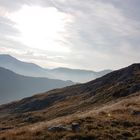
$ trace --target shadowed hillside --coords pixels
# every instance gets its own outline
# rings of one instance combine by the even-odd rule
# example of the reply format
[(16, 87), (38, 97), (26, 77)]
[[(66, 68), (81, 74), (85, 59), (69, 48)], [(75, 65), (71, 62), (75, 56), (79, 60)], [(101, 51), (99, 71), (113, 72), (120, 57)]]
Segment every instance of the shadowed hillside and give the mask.
[(39, 94), (29, 98), (27, 98), (15, 103), (16, 105), (15, 110), (18, 110), (22, 112), (32, 110), (30, 111), (38, 110), (46, 108), (50, 106), (55, 102), (60, 102), (63, 100), (76, 96), (80, 96), (84, 98), (84, 102), (82, 99), (82, 104), (79, 104), (85, 106), (86, 103), (95, 104), (102, 104), (112, 100), (126, 96), (127, 96), (140, 90), (140, 64), (134, 64), (126, 68), (112, 72), (102, 77), (87, 83), (83, 84), (78, 84), (73, 86), (67, 87), (60, 89), (53, 90), (43, 94)]
[(19, 75), (13, 72), (6, 69), (0, 67), (0, 104), (15, 100), (25, 97), (30, 96), (36, 93), (43, 92), (56, 88), (64, 87), (70, 85), (74, 84), (73, 82), (69, 81), (56, 80), (54, 79), (42, 78), (36, 77), (38, 78), (32, 77), (30, 77)]

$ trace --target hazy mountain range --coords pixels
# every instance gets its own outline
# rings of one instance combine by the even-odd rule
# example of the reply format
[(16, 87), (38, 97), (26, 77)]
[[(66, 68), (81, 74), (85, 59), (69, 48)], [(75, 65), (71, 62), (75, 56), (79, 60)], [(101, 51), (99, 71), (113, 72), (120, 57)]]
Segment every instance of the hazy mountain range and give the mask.
[[(111, 70), (100, 71), (102, 72), (97, 72), (82, 70), (65, 68), (47, 69), (41, 67), (35, 64), (31, 63), (23, 62), (9, 55), (1, 54), (0, 57), (0, 104), (1, 104), (14, 100), (33, 95), (34, 93), (38, 93), (50, 90), (56, 88), (60, 88), (65, 86), (69, 86), (75, 83), (69, 80), (71, 80), (75, 81), (82, 82), (89, 80), (94, 79), (103, 75), (109, 72)], [(62, 79), (60, 80), (55, 80), (57, 79)]]
[(53, 79), (44, 78), (34, 77), (29, 77), (20, 75), (13, 72), (7, 69), (3, 68), (0, 67), (0, 104), (5, 103), (10, 101), (19, 99), (25, 97), (30, 96), (36, 93), (44, 92), (52, 89), (57, 88), (68, 86), (74, 84), (73, 82), (69, 81), (65, 81)]
[[(16, 139), (20, 139), (22, 135), (25, 139), (39, 139), (46, 138), (51, 140), (53, 139), (64, 138), (64, 140), (72, 140), (76, 138), (77, 140), (87, 139), (91, 140), (96, 139), (132, 139), (134, 138), (139, 139), (140, 117), (139, 119), (140, 111), (140, 64), (134, 64), (130, 66), (110, 73), (102, 77), (92, 81), (83, 84), (79, 84), (50, 91), (27, 98), (5, 105), (0, 106), (0, 124), (2, 133), (0, 132), (1, 136), (0, 138), (4, 137), (6, 138), (9, 136)], [(80, 129), (78, 132), (72, 131), (65, 129), (70, 126), (74, 122), (79, 123)], [(55, 127), (59, 128), (61, 123), (61, 126), (65, 126), (64, 129), (59, 129), (58, 133), (53, 132), (49, 132), (47, 128), (57, 126)], [(11, 131), (6, 131), (8, 129)]]
[[(40, 95), (40, 94), (26, 99), (20, 100), (25, 102), (20, 102), (20, 101), (16, 103), (17, 105), (15, 109), (15, 110), (19, 110), (20, 112), (31, 111), (39, 110), (52, 106), (56, 102), (58, 103), (62, 101), (68, 101), (66, 100), (72, 97), (73, 98), (77, 98), (78, 105), (76, 102), (75, 106), (85, 106), (85, 104), (96, 104), (100, 105), (110, 101), (115, 100), (119, 98), (127, 96), (134, 93), (138, 91), (140, 91), (140, 64), (134, 64), (126, 68), (112, 72), (102, 77), (86, 83), (82, 84), (78, 84), (60, 89), (53, 90)], [(81, 99), (82, 95), (86, 99)], [(80, 105), (79, 101), (80, 102), (82, 103)]]
[(51, 69), (43, 68), (35, 64), (31, 63), (23, 62), (9, 55), (3, 54), (1, 54), (0, 57), (0, 67), (3, 67), (13, 71), (16, 73), (27, 76), (40, 77), (45, 77), (53, 79), (70, 80), (76, 82), (86, 82), (95, 79), (104, 75), (112, 71), (110, 70), (104, 70), (99, 72), (84, 70), (75, 69), (65, 68), (59, 68)]

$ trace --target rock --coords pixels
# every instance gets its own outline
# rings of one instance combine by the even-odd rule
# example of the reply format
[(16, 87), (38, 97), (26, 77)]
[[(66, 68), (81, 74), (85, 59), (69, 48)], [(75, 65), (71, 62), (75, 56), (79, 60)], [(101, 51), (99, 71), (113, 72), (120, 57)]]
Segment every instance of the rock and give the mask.
[(138, 111), (134, 110), (134, 112), (133, 110), (131, 114), (135, 116), (140, 116), (140, 111)]
[(123, 136), (128, 138), (129, 137), (133, 137), (132, 133), (128, 132), (123, 132), (122, 134)]
[(80, 124), (78, 123), (72, 123), (72, 125), (71, 126), (73, 131), (75, 132), (79, 132), (80, 130)]
[(12, 129), (14, 128), (12, 127), (2, 127), (4, 128), (0, 128), (0, 132), (1, 131)]
[(52, 132), (56, 132), (67, 131), (71, 131), (71, 130), (68, 126), (58, 125), (56, 126), (52, 126), (48, 128), (48, 131)]
[(23, 120), (24, 122), (33, 123), (40, 121), (41, 119), (37, 117), (29, 117), (31, 116), (28, 117)]
[(70, 125), (65, 125), (65, 126), (61, 124), (54, 126), (49, 127), (48, 130), (48, 131), (52, 132), (56, 132), (69, 131), (79, 132), (80, 130), (80, 124), (78, 123), (73, 123)]

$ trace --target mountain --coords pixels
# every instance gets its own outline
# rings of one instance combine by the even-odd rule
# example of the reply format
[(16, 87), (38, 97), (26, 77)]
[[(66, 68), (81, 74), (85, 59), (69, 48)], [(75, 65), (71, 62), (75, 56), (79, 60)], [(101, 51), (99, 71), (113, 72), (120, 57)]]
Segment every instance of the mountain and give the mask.
[(46, 91), (56, 88), (64, 87), (70, 85), (74, 84), (73, 82), (69, 81), (65, 81), (53, 79), (34, 77), (30, 77), (19, 75), (9, 70), (0, 67), (0, 104), (8, 102), (13, 100), (18, 99), (29, 96), (34, 95), (32, 94)]
[[(112, 72), (100, 78), (94, 80), (87, 83), (74, 85), (69, 87), (65, 87), (61, 89), (58, 89), (50, 91), (40, 95), (36, 95), (32, 97), (26, 99), (22, 99), (24, 100), (24, 105), (21, 101), (22, 104), (19, 103), (21, 102), (17, 102), (17, 106), (16, 110), (23, 112), (28, 110), (29, 111), (33, 111), (43, 109), (50, 106), (54, 104), (54, 102), (58, 102), (66, 99), (72, 97), (84, 96), (84, 101), (81, 105), (85, 106), (83, 105), (86, 103), (98, 104), (102, 104), (115, 99), (127, 96), (140, 90), (140, 64), (134, 64), (126, 68)], [(78, 98), (77, 99), (78, 103), (80, 102)]]
[(3, 54), (1, 54), (0, 57), (0, 67), (1, 67), (14, 71), (16, 73), (27, 76), (40, 77), (45, 77), (53, 79), (70, 80), (76, 82), (85, 82), (89, 81), (93, 79), (95, 79), (104, 75), (112, 71), (110, 70), (105, 70), (98, 72), (83, 70), (76, 69), (62, 68), (49, 69), (45, 69), (35, 64), (31, 63), (23, 62), (9, 55)]
[(52, 75), (58, 79), (64, 79), (62, 80), (71, 79), (72, 81), (81, 82), (79, 83), (87, 82), (102, 76), (112, 71), (110, 70), (105, 70), (97, 72), (93, 71), (85, 70), (78, 69), (74, 69), (59, 67), (61, 68), (57, 68), (53, 69), (50, 71), (51, 75)]
[[(71, 140), (76, 139), (81, 140), (86, 139), (90, 140), (99, 139), (110, 139), (108, 140), (117, 139), (139, 139), (140, 119), (139, 114), (140, 116), (140, 64), (134, 64), (127, 67), (110, 73), (102, 77), (92, 81), (83, 84), (79, 84), (71, 86), (53, 90), (43, 93), (35, 95), (31, 97), (25, 98), (19, 101), (0, 106), (0, 119), (1, 133), (3, 138), (7, 138), (8, 136), (19, 139), (19, 138), (32, 139), (50, 139), (50, 140), (63, 138), (65, 140)], [(79, 124), (79, 128), (78, 132), (72, 130), (66, 129), (70, 127), (74, 123)], [(53, 132), (49, 132), (51, 128)], [(53, 131), (59, 131), (56, 133)]]
[(16, 73), (27, 76), (40, 77), (44, 77), (45, 74), (45, 77), (49, 76), (47, 72), (47, 69), (45, 69), (35, 64), (31, 63), (23, 62), (7, 54), (1, 54), (0, 57), (0, 67), (2, 67), (10, 70)]

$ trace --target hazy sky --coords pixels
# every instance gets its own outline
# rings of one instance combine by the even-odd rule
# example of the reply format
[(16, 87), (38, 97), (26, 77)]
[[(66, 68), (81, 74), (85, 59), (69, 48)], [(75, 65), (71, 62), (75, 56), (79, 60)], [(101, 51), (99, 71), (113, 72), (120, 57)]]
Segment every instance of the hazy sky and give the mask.
[(96, 70), (109, 69), (117, 69), (131, 64), (136, 62), (140, 62), (140, 0), (0, 0), (0, 53), (8, 53), (22, 60), (36, 63), (44, 67), (50, 68), (55, 67), (65, 67)]

